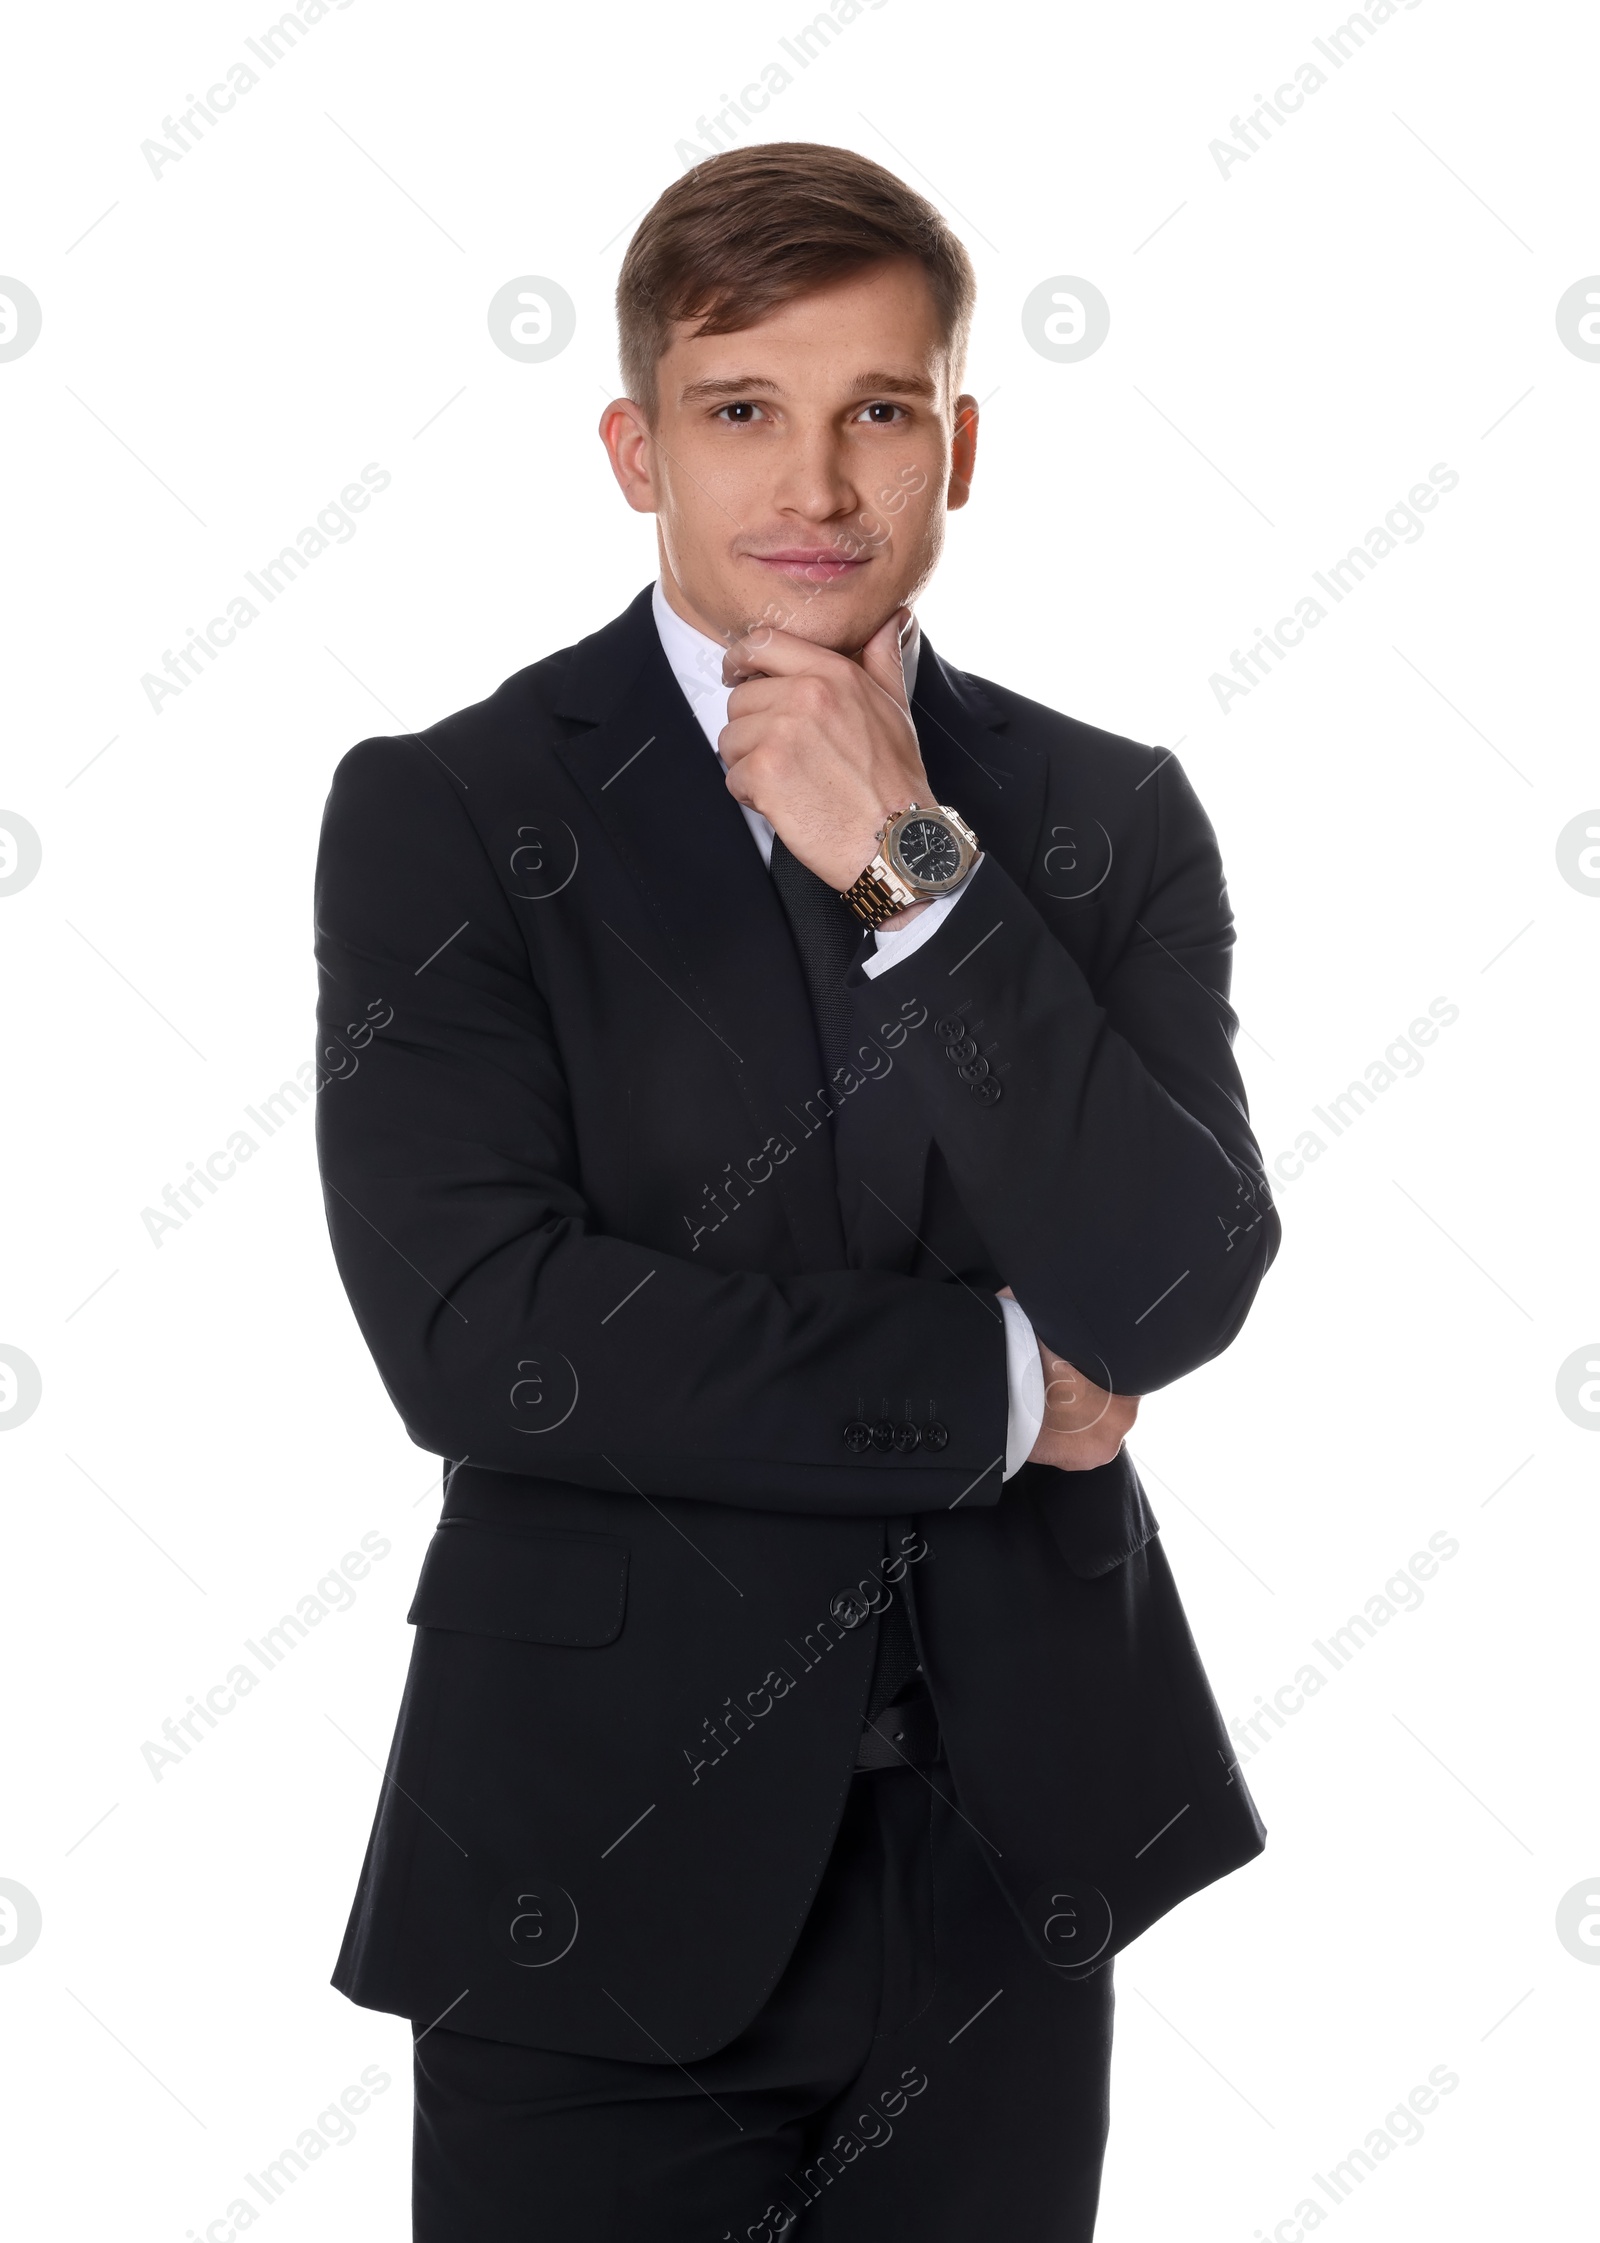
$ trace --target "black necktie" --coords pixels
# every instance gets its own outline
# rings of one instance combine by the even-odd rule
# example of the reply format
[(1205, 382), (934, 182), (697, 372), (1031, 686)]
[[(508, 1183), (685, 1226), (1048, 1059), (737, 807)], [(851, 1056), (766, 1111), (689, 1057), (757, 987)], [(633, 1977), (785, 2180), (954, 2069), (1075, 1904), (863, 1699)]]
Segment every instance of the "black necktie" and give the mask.
[(920, 1666), (906, 1610), (907, 1578), (904, 1574), (897, 1585), (885, 1584), (894, 1599), (881, 1615), (867, 1705), (868, 1719), (876, 1716), (914, 1687), (921, 1691)]
[(792, 855), (780, 838), (774, 836), (770, 871), (797, 948), (806, 981), (828, 1083), (831, 1087), (836, 1069), (848, 1061), (854, 1001), (844, 979), (860, 947), (864, 924), (840, 894)]
[[(844, 979), (861, 946), (862, 923), (840, 894), (795, 858), (779, 837), (775, 836), (769, 868), (799, 954), (829, 1085), (833, 1083), (836, 1068), (849, 1062), (854, 1001)], [(904, 1575), (881, 1616), (867, 1706), (868, 1717), (875, 1716), (895, 1701), (920, 1670), (906, 1609)]]

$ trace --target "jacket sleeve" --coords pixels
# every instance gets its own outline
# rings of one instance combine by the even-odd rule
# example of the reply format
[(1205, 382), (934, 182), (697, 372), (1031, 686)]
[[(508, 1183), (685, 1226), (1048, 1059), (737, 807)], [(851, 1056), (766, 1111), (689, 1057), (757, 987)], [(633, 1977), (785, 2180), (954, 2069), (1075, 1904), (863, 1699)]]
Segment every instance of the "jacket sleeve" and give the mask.
[(1041, 1338), (1098, 1382), (1124, 1394), (1147, 1394), (1187, 1374), (1223, 1350), (1238, 1332), (1281, 1237), (1232, 1048), (1239, 1021), (1228, 1000), (1234, 926), (1213, 829), (1185, 773), (1169, 755), (1154, 772), (1156, 832), (1149, 879), (1120, 952), (1095, 987), (996, 858), (986, 854), (956, 910), (929, 943), (877, 982), (928, 1004), (936, 1034), (904, 1055), (909, 1080), (973, 1223)]
[[(361, 1331), (412, 1440), (449, 1460), (603, 1488), (817, 1514), (904, 1514), (996, 1502), (1004, 1465), (1007, 1399), (1003, 1326), (959, 1284), (847, 1269), (782, 1276), (715, 1269), (596, 1229), (586, 1202), (559, 1050), (517, 921), (455, 788), (418, 740), (368, 740), (339, 765), (324, 816), (316, 877), (315, 938), (319, 977), (318, 1150), (334, 1256)], [(856, 1452), (844, 1440), (861, 1395), (933, 1396), (946, 1445)], [(613, 1315), (635, 1293), (643, 1314)]]

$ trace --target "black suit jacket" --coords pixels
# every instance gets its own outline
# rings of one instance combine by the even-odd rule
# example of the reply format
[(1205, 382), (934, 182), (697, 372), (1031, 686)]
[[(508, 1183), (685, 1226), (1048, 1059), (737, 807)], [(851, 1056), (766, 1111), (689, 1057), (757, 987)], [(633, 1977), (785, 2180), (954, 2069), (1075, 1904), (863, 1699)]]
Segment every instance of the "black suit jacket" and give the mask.
[(1182, 1898), (1256, 1854), (1263, 1843), (1130, 1460), (1076, 1475), (1028, 1465), (1002, 1486), (1008, 1394), (997, 1286), (1009, 1282), (1043, 1338), (1106, 1386), (1144, 1394), (1197, 1369), (1237, 1333), (1279, 1238), (1232, 1051), (1231, 917), (1213, 831), (1178, 762), (949, 669), (924, 642), (912, 709), (931, 782), (975, 826), (986, 854), (959, 906), (922, 949), (877, 980), (854, 968), (857, 1058), (826, 1092), (800, 963), (771, 880), (661, 649), (646, 591), (613, 623), (418, 736), (364, 740), (340, 762), (325, 815), (315, 897), (322, 1067), (317, 1131), (334, 1252), (363, 1334), (412, 1439), (447, 1460), (444, 1507), (410, 1615), (418, 1631), (390, 1762), (334, 1983), (360, 2003), (507, 2041), (648, 2061), (705, 2055), (744, 2028), (780, 1976), (821, 1875), (848, 1792), (886, 1579), (905, 1584), (961, 1807), (1046, 1967), (1090, 1971)]

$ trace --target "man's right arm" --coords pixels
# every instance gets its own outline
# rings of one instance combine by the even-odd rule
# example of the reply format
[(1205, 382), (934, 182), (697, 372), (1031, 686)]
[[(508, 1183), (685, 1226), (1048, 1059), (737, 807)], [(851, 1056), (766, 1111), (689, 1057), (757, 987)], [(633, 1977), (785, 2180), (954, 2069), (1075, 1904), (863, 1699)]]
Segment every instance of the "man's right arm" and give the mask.
[[(411, 1438), (430, 1452), (511, 1473), (787, 1511), (880, 1516), (997, 1501), (1005, 1459), (1008, 1386), (1002, 1321), (962, 1285), (851, 1269), (781, 1275), (718, 1269), (596, 1230), (583, 1191), (567, 1087), (551, 1023), (515, 916), (452, 778), (418, 740), (366, 741), (340, 763), (324, 817), (315, 894), (321, 1052), (318, 1146), (334, 1253), (360, 1328)], [(942, 1449), (853, 1453), (843, 1436), (862, 1396), (872, 1417), (879, 1396), (929, 1398), (949, 1440)], [(343, 1060), (346, 1027), (380, 1001), (393, 1019)]]
[(1096, 1469), (1114, 1460), (1137, 1415), (1140, 1397), (1116, 1394), (1102, 1388), (1040, 1340), (1009, 1285), (998, 1294), (1006, 1324), (1009, 1402), (1006, 1478), (1027, 1461), (1070, 1472)]

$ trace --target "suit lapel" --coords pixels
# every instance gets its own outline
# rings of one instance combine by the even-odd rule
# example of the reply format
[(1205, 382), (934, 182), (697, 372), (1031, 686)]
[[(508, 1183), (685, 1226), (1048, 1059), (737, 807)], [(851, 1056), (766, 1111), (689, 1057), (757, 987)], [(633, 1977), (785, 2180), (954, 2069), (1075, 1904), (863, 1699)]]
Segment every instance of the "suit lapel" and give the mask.
[(846, 1260), (829, 1132), (809, 1123), (804, 1107), (824, 1078), (799, 960), (776, 891), (717, 759), (675, 679), (659, 640), (646, 590), (615, 623), (576, 649), (558, 685), (557, 714), (587, 720), (591, 729), (556, 746), (558, 755), (613, 843), (648, 910), (653, 942), (640, 941), (638, 922), (612, 930), (635, 951), (639, 972), (655, 975), (661, 1004), (683, 1008), (685, 1033), (703, 1036), (707, 1059), (730, 1068), (749, 1116), (751, 1157), (775, 1134), (796, 1148), (772, 1173), (804, 1268), (837, 1268)]
[(993, 851), (1019, 885), (1025, 885), (1036, 847), (1045, 804), (1047, 769), (1045, 757), (1011, 737), (1004, 712), (979, 681), (946, 665), (924, 639), (920, 653), (911, 708), (924, 761), (937, 800), (958, 809), (976, 831), (985, 852)]

